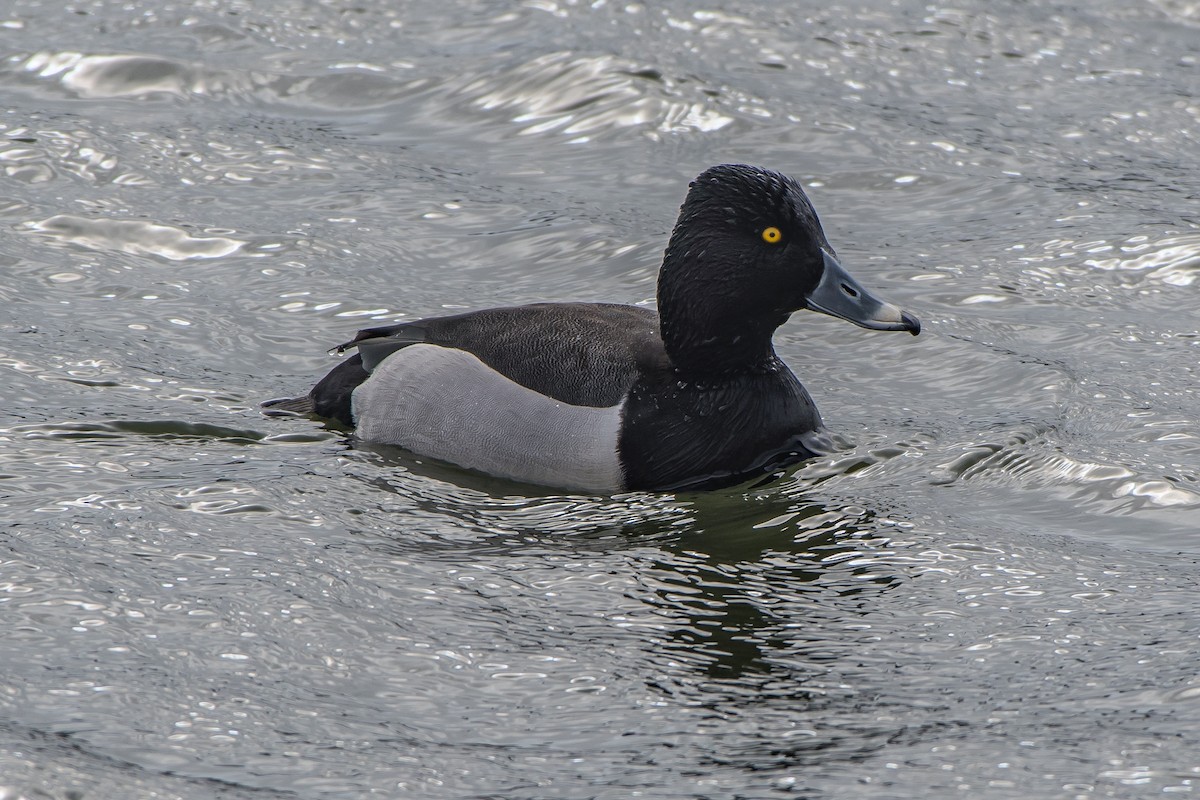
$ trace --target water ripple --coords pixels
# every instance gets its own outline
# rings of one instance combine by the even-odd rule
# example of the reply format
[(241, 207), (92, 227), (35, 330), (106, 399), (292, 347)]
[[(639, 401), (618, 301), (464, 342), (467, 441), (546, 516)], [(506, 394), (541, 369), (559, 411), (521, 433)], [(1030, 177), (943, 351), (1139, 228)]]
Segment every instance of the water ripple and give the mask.
[(62, 85), (82, 97), (102, 98), (140, 97), (160, 93), (182, 96), (202, 90), (195, 70), (181, 63), (159, 57), (133, 55), (97, 56), (78, 56), (61, 74)]
[(179, 227), (149, 221), (102, 218), (90, 218), (67, 214), (59, 214), (46, 219), (27, 223), (26, 231), (95, 250), (121, 252), (134, 255), (151, 255), (173, 261), (219, 258), (233, 254), (246, 247), (249, 243), (227, 236), (195, 236)]
[(52, 181), (60, 174), (72, 175), (94, 184), (106, 184), (137, 185), (152, 182), (145, 174), (125, 169), (115, 147), (97, 135), (83, 130), (41, 129), (35, 130), (23, 125), (10, 127), (0, 124), (5, 138), (0, 140), (0, 168), (8, 178), (29, 184), (40, 184)]
[(580, 142), (607, 131), (637, 126), (658, 133), (693, 131), (706, 132), (720, 130), (733, 122), (733, 118), (717, 110), (702, 93), (657, 71), (611, 56), (580, 57), (569, 53), (550, 53), (501, 72), (470, 80), (458, 91), (471, 98), (471, 106), (480, 111), (505, 114), (526, 135), (554, 132)]
[(1168, 480), (1139, 473), (1118, 463), (1101, 463), (1060, 452), (1054, 443), (1033, 432), (1016, 432), (1003, 442), (978, 442), (944, 448), (943, 453), (958, 454), (934, 468), (932, 478), (935, 485), (962, 481), (980, 481), (993, 486), (1012, 486), (1027, 490), (1041, 489), (1072, 497), (1077, 503), (1090, 497), (1102, 511), (1129, 513), (1145, 506), (1200, 508), (1200, 492), (1188, 488), (1179, 480)]
[[(500, 115), (517, 128), (518, 135), (555, 134), (579, 143), (611, 131), (638, 128), (653, 136), (666, 133), (719, 131), (734, 122), (735, 117), (717, 107), (718, 90), (699, 85), (694, 78), (668, 76), (658, 69), (612, 55), (584, 56), (568, 52), (549, 53), (507, 68), (466, 71), (467, 78), (446, 80), (439, 76), (411, 76), (404, 64), (376, 65), (360, 64), (315, 66), (303, 63), (272, 70), (234, 72), (141, 53), (95, 54), (44, 51), (10, 56), (0, 67), (0, 82), (15, 86), (55, 85), (72, 97), (89, 100), (218, 97), (241, 98), (248, 102), (301, 106), (309, 111), (364, 111), (393, 107), (405, 101), (416, 101), (421, 110), (404, 114), (409, 121), (442, 119), (460, 97), (475, 114)], [(729, 96), (739, 113), (759, 118), (766, 113), (759, 100), (739, 91)], [(461, 127), (461, 118), (446, 122)]]
[[(1184, 233), (1164, 236), (1157, 239), (1145, 234), (1134, 235), (1123, 242), (1113, 242), (1102, 238), (1080, 240), (1067, 238), (1050, 239), (1018, 260), (1026, 265), (1021, 274), (1041, 284), (1053, 295), (1068, 293), (1114, 302), (1113, 297), (1120, 289), (1137, 286), (1145, 280), (1177, 287), (1192, 286), (1200, 272), (1200, 234)], [(1098, 271), (1116, 276), (1108, 285), (1097, 283), (1093, 275)]]
[(133, 437), (146, 437), (165, 442), (177, 441), (188, 442), (221, 442), (234, 445), (301, 443), (311, 443), (325, 440), (330, 436), (319, 433), (289, 433), (270, 435), (254, 430), (236, 428), (187, 420), (118, 420), (104, 423), (68, 422), (29, 424), (0, 428), (0, 435), (13, 434), (15, 438), (26, 440), (50, 440), (73, 441), (98, 444), (109, 442), (120, 445)]
[(207, 91), (201, 71), (177, 61), (157, 56), (134, 54), (99, 55), (68, 51), (62, 52), (43, 52), (22, 56), (13, 56), (8, 59), (10, 72), (17, 70), (36, 79), (53, 79), (74, 96), (91, 99), (141, 98), (161, 94), (183, 97)]
[(1191, 286), (1200, 276), (1200, 234), (1193, 233), (1166, 237), (1152, 242), (1145, 235), (1133, 237), (1119, 248), (1120, 254), (1109, 257), (1088, 259), (1083, 262), (1087, 266), (1106, 271), (1123, 271), (1144, 272), (1147, 278), (1178, 287)]

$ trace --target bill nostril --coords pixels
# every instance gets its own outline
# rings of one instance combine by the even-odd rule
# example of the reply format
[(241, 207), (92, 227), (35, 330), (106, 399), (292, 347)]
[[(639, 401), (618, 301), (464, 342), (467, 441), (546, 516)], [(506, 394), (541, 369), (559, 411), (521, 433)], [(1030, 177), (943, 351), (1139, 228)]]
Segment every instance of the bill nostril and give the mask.
[(858, 298), (858, 292), (852, 287), (847, 284), (843, 283), (841, 287), (844, 291), (852, 297)]

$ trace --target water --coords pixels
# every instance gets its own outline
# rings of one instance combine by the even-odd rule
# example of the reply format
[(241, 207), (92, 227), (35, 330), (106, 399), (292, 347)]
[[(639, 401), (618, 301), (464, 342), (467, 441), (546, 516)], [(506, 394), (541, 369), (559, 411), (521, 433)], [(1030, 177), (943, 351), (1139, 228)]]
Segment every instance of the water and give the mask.
[[(1132, 797), (1195, 793), (1200, 779), (1197, 564), (1200, 542), (1196, 281), (1200, 271), (1200, 12), (1189, 2), (1083, 4), (865, 2), (852, 7), (744, 2), (700, 10), (684, 3), (190, 3), (58, 4), (19, 0), (0, 13), (0, 210), (7, 230), (0, 253), (0, 525), (0, 786), (5, 797), (769, 798)], [(661, 250), (690, 177), (724, 160), (764, 164), (803, 180), (843, 261), (864, 283), (923, 318), (922, 337), (883, 335), (801, 313), (778, 334), (778, 348), (811, 390), (841, 449), (762, 484), (705, 494), (582, 497), (506, 483), (351, 442), (311, 421), (262, 418), (258, 401), (304, 389), (333, 363), (325, 351), (362, 327), (452, 310), (548, 299), (650, 301)]]

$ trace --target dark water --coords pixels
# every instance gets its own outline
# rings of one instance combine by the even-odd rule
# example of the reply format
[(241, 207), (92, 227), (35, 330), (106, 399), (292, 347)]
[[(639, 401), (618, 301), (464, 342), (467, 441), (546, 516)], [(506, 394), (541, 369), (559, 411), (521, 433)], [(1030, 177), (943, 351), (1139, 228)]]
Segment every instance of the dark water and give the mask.
[[(849, 6), (739, 2), (701, 9), (686, 3), (54, 3), (19, 0), (0, 11), (0, 299), (0, 796), (67, 798), (903, 798), (1061, 798), (1175, 796), (1200, 792), (1200, 393), (1200, 313), (1200, 12), (1195, 3), (866, 2)], [(776, 338), (840, 439), (841, 450), (763, 485), (700, 495), (562, 496), (362, 447), (307, 420), (262, 419), (258, 401), (303, 389), (332, 364), (324, 350), (379, 321), (542, 299), (650, 300), (661, 250), (688, 180), (710, 163), (748, 160), (803, 180), (844, 263), (864, 282), (923, 318), (921, 338), (881, 334), (801, 313)]]

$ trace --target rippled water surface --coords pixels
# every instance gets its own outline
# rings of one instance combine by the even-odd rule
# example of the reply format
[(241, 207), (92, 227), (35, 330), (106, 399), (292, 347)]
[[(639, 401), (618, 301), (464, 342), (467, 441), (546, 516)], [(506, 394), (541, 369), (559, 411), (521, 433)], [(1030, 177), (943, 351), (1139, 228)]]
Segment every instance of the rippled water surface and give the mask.
[[(1081, 798), (1200, 793), (1200, 391), (1200, 96), (1200, 9), (1184, 1), (1047, 4), (1016, 2), (692, 3), (82, 2), (14, 1), (0, 10), (0, 401), (0, 792), (4, 797), (577, 798)], [(727, 160), (765, 164), (803, 180), (844, 263), (864, 282), (923, 318), (921, 338), (872, 333), (800, 313), (777, 336), (778, 349), (808, 384), (840, 449), (761, 484), (704, 494), (558, 495), (363, 446), (310, 420), (262, 418), (260, 400), (303, 390), (334, 362), (324, 352), (360, 327), (462, 309), (549, 299), (650, 301), (662, 248), (689, 178)]]

